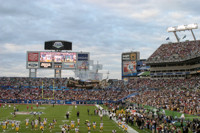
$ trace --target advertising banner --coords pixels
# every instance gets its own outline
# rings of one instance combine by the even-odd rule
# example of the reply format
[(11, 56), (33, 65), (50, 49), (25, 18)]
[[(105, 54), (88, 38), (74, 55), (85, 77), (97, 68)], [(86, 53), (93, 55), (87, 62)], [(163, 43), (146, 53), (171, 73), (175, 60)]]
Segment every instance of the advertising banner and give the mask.
[(122, 60), (130, 60), (130, 54), (123, 54), (122, 56)]
[(33, 52), (28, 52), (28, 62), (38, 62), (38, 59), (39, 53)]
[(137, 67), (136, 61), (127, 61), (123, 62), (123, 76), (135, 76), (137, 74), (136, 65)]
[(57, 69), (62, 69), (62, 63), (54, 63), (54, 68)]
[(63, 68), (66, 69), (75, 69), (76, 65), (75, 63), (63, 63)]
[(38, 68), (38, 62), (28, 62), (28, 63), (27, 67), (30, 68)]
[(135, 53), (131, 53), (130, 58), (132, 61), (136, 61), (137, 59), (137, 54)]
[(88, 54), (84, 54), (80, 53), (78, 55), (78, 61), (88, 61)]
[(52, 68), (52, 63), (50, 62), (44, 62), (40, 63), (40, 68)]
[(72, 42), (57, 40), (53, 40), (55, 41), (46, 41), (45, 44), (45, 50), (72, 50)]

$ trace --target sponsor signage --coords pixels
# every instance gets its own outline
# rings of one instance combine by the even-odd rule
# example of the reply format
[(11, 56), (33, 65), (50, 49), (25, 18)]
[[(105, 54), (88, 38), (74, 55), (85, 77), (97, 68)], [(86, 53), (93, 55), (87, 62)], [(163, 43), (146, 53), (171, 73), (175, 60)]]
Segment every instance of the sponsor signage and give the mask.
[(136, 65), (137, 67), (136, 61), (125, 61), (127, 62), (123, 62), (123, 76), (135, 76), (136, 72), (137, 74)]
[(55, 62), (54, 64), (54, 68), (57, 69), (61, 69), (62, 67), (62, 63)]
[(53, 44), (53, 48), (54, 47), (58, 49), (65, 46), (63, 44), (62, 42), (56, 42)]
[(130, 60), (130, 54), (123, 54), (122, 56), (122, 60)]
[(88, 59), (88, 54), (78, 54), (78, 61), (87, 61)]
[(54, 68), (57, 69), (61, 69), (62, 68), (62, 64), (54, 64)]
[(131, 53), (130, 58), (130, 59), (134, 61), (137, 60), (137, 54), (135, 53)]
[(53, 41), (46, 41), (45, 43), (45, 47), (44, 45), (45, 49), (46, 50), (72, 50), (72, 42), (57, 40)]
[(28, 66), (26, 67), (31, 68), (38, 68), (38, 62), (28, 62)]
[(50, 62), (44, 62), (40, 63), (40, 68), (52, 68), (52, 63)]
[(190, 72), (174, 72), (170, 73), (150, 73), (151, 76), (155, 76), (153, 75), (157, 76), (168, 75), (183, 75), (190, 74)]
[(31, 62), (37, 62), (38, 61), (39, 53), (33, 52), (29, 52), (28, 55), (28, 61)]
[(66, 69), (74, 69), (76, 65), (74, 64), (76, 63), (63, 63), (63, 68)]

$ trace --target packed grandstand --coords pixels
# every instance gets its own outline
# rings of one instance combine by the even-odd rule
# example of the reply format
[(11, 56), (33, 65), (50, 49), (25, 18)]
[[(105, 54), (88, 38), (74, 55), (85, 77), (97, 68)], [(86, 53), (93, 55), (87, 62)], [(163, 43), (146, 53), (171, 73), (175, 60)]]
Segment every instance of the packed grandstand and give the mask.
[[(132, 109), (136, 110), (137, 114), (132, 114), (127, 111), (126, 113), (117, 113), (117, 119), (125, 118), (126, 123), (133, 125), (134, 123), (140, 130), (147, 129), (159, 132), (175, 132), (200, 132), (200, 123), (199, 119), (200, 113), (200, 78), (198, 74), (198, 70), (200, 67), (199, 61), (200, 45), (199, 41), (187, 41), (187, 42), (164, 44), (159, 47), (148, 59), (147, 62), (151, 65), (150, 72), (154, 74), (154, 78), (150, 77), (142, 78), (136, 77), (125, 82), (122, 80), (114, 80), (108, 84), (102, 85), (96, 82), (91, 89), (84, 88), (84, 83), (82, 83), (73, 79), (63, 78), (38, 78), (16, 77), (0, 77), (0, 102), (5, 103), (24, 103), (47, 102), (61, 103), (60, 100), (63, 100), (62, 104), (68, 104), (74, 101), (78, 104), (103, 103), (107, 105), (111, 110), (113, 109), (118, 110), (123, 108), (129, 110), (131, 105)], [(186, 121), (184, 115), (180, 118), (174, 117), (170, 115), (166, 116), (164, 111), (162, 114), (146, 108), (146, 106), (154, 108), (158, 110), (164, 109), (178, 112), (185, 114), (193, 115), (195, 119)], [(79, 84), (81, 83), (81, 88), (77, 85), (72, 86), (70, 83)], [(174, 124), (174, 120), (180, 122), (180, 126)], [(188, 72), (190, 73), (179, 74), (174, 72)], [(183, 70), (185, 65), (190, 65), (190, 67)], [(158, 75), (156, 76), (157, 73), (162, 73), (162, 78)]]
[(180, 42), (176, 43), (163, 44), (149, 57), (148, 61), (157, 62), (178, 62), (183, 61), (194, 58), (198, 57), (200, 53), (200, 41), (187, 41), (185, 42)]
[(199, 59), (200, 55), (200, 51), (199, 46), (200, 46), (200, 42), (199, 40), (197, 41), (191, 41), (179, 42), (173, 43), (163, 44), (148, 58), (147, 63), (149, 66), (150, 64), (150, 74), (152, 78), (169, 78), (176, 77), (174, 78), (180, 77), (185, 78), (197, 75), (199, 75), (199, 70), (200, 66)]

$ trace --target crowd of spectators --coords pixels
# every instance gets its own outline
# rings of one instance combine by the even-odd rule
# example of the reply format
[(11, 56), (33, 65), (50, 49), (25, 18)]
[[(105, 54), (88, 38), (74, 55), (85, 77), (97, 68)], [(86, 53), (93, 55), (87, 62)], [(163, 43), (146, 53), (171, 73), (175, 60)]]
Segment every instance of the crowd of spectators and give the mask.
[(134, 92), (132, 91), (126, 91), (108, 90), (80, 90), (76, 89), (62, 90), (55, 90), (53, 93), (53, 90), (44, 90), (42, 96), (42, 90), (37, 88), (33, 89), (25, 88), (27, 89), (0, 89), (1, 93), (0, 95), (0, 99), (14, 99), (21, 100), (40, 100), (44, 98), (53, 98), (54, 96), (54, 100), (101, 100), (108, 101), (106, 100), (116, 101)]
[[(127, 82), (128, 81), (124, 82), (123, 80), (119, 80), (113, 81), (110, 85), (103, 88), (101, 89), (120, 90), (140, 89), (143, 88), (165, 88), (169, 89), (180, 88), (194, 89), (200, 87), (200, 78), (198, 77), (191, 77), (193, 78), (185, 79), (160, 79), (140, 78), (131, 79)], [(1, 77), (0, 80), (0, 86), (6, 88), (11, 87), (9, 88), (17, 89), (36, 88), (40, 88), (42, 87), (46, 89), (53, 88), (53, 87), (56, 89), (66, 89), (71, 87), (68, 87), (68, 83), (69, 79), (65, 78), (53, 79), (55, 78), (38, 78), (12, 77), (14, 78), (8, 77)]]
[[(158, 109), (158, 110), (147, 109), (141, 106), (134, 106), (133, 110), (135, 111), (133, 114), (130, 107), (125, 108), (127, 109), (125, 110), (119, 110), (118, 108), (118, 112), (115, 111), (117, 110), (116, 108), (113, 112), (113, 109), (110, 110), (114, 113), (116, 112), (116, 119), (120, 122), (127, 122), (125, 123), (132, 125), (130, 126), (135, 126), (144, 131), (144, 132), (147, 130), (151, 130), (152, 132), (153, 133), (179, 133), (200, 132), (200, 121), (197, 119), (193, 119), (192, 121), (186, 120), (186, 119), (182, 117), (183, 118), (174, 117), (165, 115), (165, 114), (162, 110)], [(108, 106), (112, 108), (114, 107), (115, 106), (111, 105), (113, 106)], [(112, 118), (115, 119), (115, 117)]]
[(161, 79), (157, 80), (157, 79), (142, 78), (132, 79), (127, 83), (123, 82), (124, 81), (113, 82), (113, 83), (112, 87), (116, 89), (120, 86), (126, 89), (137, 90), (139, 95), (137, 95), (126, 100), (132, 103), (135, 103), (145, 105), (153, 106), (153, 107), (166, 109), (176, 111), (183, 113), (191, 114), (196, 115), (200, 115), (200, 89), (199, 91), (200, 83), (200, 78), (198, 77), (193, 77), (189, 79)]
[(39, 100), (43, 98), (50, 98), (54, 97), (54, 100), (105, 100), (105, 101), (109, 100), (116, 101), (134, 92), (135, 91), (123, 90), (124, 91), (109, 89), (92, 89), (92, 90), (73, 88), (68, 88), (67, 85), (67, 81), (69, 80), (62, 78), (64, 79), (43, 78), (20, 78), (22, 77), (16, 78), (7, 78), (3, 77), (5, 78), (0, 78), (0, 84), (1, 88), (0, 89), (1, 93), (0, 95), (0, 99), (8, 99), (29, 100)]
[(134, 103), (140, 104), (143, 105), (147, 105), (152, 106), (158, 108), (167, 109), (173, 111), (177, 111), (183, 113), (185, 113), (195, 115), (199, 115), (200, 117), (200, 91), (198, 90), (192, 90), (174, 89), (160, 89), (156, 90), (148, 90), (140, 93), (134, 97), (129, 98), (128, 101)]
[(162, 44), (148, 59), (147, 61), (150, 62), (168, 62), (181, 61), (186, 60), (192, 58), (193, 58), (200, 55), (200, 41), (190, 41), (186, 42), (182, 42), (166, 44)]
[(198, 77), (193, 77), (189, 79), (159, 79), (143, 78), (139, 78), (131, 79), (127, 82), (125, 82), (122, 80), (117, 81), (113, 82), (113, 83), (110, 87), (113, 89), (117, 89), (121, 88), (126, 89), (133, 89), (150, 88), (155, 88), (160, 89), (164, 88), (168, 89), (181, 88), (194, 89), (199, 87), (200, 85), (200, 78)]
[(9, 86), (13, 88), (17, 88), (32, 87), (37, 87), (41, 86), (50, 87), (54, 85), (56, 86), (54, 87), (59, 87), (59, 88), (63, 87), (67, 87), (67, 84), (69, 79), (65, 78), (56, 78), (58, 79), (50, 78), (36, 78), (20, 77), (1, 77), (0, 80), (0, 86)]

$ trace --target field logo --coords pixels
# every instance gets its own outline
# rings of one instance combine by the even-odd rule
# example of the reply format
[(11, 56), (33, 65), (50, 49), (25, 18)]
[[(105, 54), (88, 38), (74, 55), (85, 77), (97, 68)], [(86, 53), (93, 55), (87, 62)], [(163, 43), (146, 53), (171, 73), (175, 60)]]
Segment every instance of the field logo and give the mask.
[(31, 112), (28, 114), (33, 115), (40, 115), (44, 113), (42, 112)]
[(16, 115), (29, 115), (31, 113), (29, 112), (16, 112)]
[(54, 47), (58, 49), (64, 46), (62, 43), (63, 42), (55, 42), (53, 45)]
[[(39, 115), (43, 114), (43, 112), (16, 112), (16, 115)], [(12, 114), (13, 114), (13, 113), (12, 112)]]

